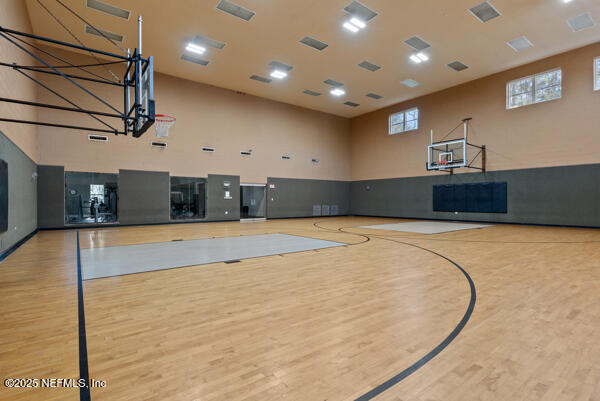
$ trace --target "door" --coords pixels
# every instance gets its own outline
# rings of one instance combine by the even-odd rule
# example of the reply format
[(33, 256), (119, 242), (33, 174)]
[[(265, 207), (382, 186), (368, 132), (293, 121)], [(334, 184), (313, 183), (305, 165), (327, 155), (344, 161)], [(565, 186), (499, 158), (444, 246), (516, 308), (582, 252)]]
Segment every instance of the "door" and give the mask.
[(266, 197), (265, 192), (266, 184), (241, 184), (240, 193), (240, 219), (265, 219), (265, 209)]

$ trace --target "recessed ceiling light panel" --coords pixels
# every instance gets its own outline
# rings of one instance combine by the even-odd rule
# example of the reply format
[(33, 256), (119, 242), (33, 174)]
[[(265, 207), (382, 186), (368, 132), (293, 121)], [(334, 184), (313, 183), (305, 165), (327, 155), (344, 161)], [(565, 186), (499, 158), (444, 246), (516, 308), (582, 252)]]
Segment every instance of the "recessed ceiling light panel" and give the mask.
[(378, 100), (383, 98), (383, 96), (373, 93), (369, 93), (365, 95), (367, 96), (367, 97)]
[(287, 72), (286, 72), (279, 70), (275, 70), (270, 73), (270, 76), (275, 78), (278, 79), (282, 79), (288, 76)]
[(124, 37), (122, 35), (107, 31), (102, 29), (94, 28), (86, 24), (85, 27), (85, 32), (89, 34), (95, 35), (101, 37), (107, 37), (112, 40), (118, 42), (122, 42)]
[(308, 95), (316, 97), (316, 96), (320, 96), (322, 94), (320, 93), (315, 91), (309, 90), (304, 90), (303, 93)]
[(346, 105), (352, 107), (357, 107), (361, 105), (350, 101), (348, 101), (344, 103)]
[(370, 62), (366, 60), (357, 65), (363, 68), (373, 72), (379, 70), (381, 67)]
[(351, 32), (356, 33), (361, 29), (349, 22), (345, 22), (343, 25), (344, 28)]
[(589, 11), (585, 13), (580, 15), (569, 19), (567, 23), (573, 32), (578, 32), (595, 26), (596, 24), (591, 15)]
[(255, 12), (238, 5), (228, 0), (221, 0), (218, 4), (216, 8), (222, 11), (234, 16), (242, 19), (246, 21), (250, 21), (250, 20), (255, 14)]
[(417, 51), (421, 51), (432, 46), (429, 43), (417, 36), (413, 36), (413, 37), (403, 42), (406, 44), (411, 47)]
[(202, 45), (206, 47), (207, 46), (209, 46), (219, 50), (222, 50), (225, 46), (226, 44), (217, 40), (213, 39), (212, 38), (200, 35), (196, 35), (193, 41), (196, 44)]
[(408, 87), (412, 88), (416, 87), (420, 85), (419, 82), (416, 81), (412, 79), (408, 79), (401, 82), (400, 83)]
[(87, 0), (86, 3), (87, 7), (117, 17), (128, 20), (130, 15), (130, 11), (117, 7), (113, 5), (100, 0)]
[(267, 78), (257, 75), (254, 75), (250, 76), (250, 79), (258, 81), (264, 83), (271, 83), (272, 81), (271, 79)]
[(456, 71), (462, 71), (468, 68), (468, 66), (459, 61), (455, 61), (449, 64), (448, 63), (448, 67)]
[(326, 84), (335, 87), (342, 87), (344, 84), (340, 82), (330, 79), (328, 79), (323, 82)]
[(468, 10), (475, 16), (475, 17), (483, 23), (487, 22), (502, 15), (501, 13), (487, 0), (475, 6)]
[(345, 90), (344, 90), (340, 88), (335, 88), (330, 91), (331, 94), (338, 97), (344, 95), (346, 93)]
[(185, 49), (186, 51), (200, 55), (205, 53), (206, 49), (207, 48), (194, 44), (196, 43), (189, 42), (191, 43), (188, 43)]
[(300, 43), (302, 43), (317, 50), (321, 51), (328, 47), (328, 44), (325, 43), (314, 38), (307, 36), (300, 40)]
[(190, 62), (204, 66), (207, 66), (209, 63), (209, 61), (198, 57), (191, 56), (187, 54), (183, 54), (180, 59)]
[(506, 43), (511, 47), (511, 48), (517, 52), (520, 51), (533, 47), (533, 44), (524, 36), (520, 37), (512, 40)]
[(284, 63), (277, 61), (271, 61), (268, 65), (272, 67), (277, 70), (287, 72), (291, 71), (293, 68), (293, 66), (288, 65)]
[(365, 23), (369, 21), (378, 15), (378, 13), (369, 8), (363, 4), (357, 1), (352, 1), (349, 5), (344, 8), (345, 11), (354, 17)]

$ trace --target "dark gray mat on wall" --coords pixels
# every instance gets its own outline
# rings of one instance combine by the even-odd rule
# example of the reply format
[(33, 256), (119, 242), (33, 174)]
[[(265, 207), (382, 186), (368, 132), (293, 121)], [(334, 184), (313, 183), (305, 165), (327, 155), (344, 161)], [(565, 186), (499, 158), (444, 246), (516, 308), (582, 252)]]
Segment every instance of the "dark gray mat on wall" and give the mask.
[(120, 224), (136, 224), (165, 223), (169, 222), (170, 216), (170, 187), (169, 172), (163, 172), (141, 171), (135, 170), (119, 170), (119, 188), (118, 219)]

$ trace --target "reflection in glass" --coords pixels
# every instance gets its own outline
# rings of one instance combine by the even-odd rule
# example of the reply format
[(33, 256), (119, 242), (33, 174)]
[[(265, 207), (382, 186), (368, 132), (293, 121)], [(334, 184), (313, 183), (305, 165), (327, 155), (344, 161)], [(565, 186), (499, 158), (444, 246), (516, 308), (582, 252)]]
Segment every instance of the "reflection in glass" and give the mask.
[(201, 178), (181, 177), (171, 177), (171, 185), (170, 198), (171, 210), (170, 215), (172, 220), (200, 219), (205, 218), (206, 196), (206, 180)]
[(114, 223), (118, 222), (118, 216), (117, 212), (118, 202), (118, 175), (114, 174), (71, 172), (65, 172), (65, 220), (66, 224), (83, 224)]
[(241, 219), (256, 218), (265, 218), (265, 186), (243, 185), (242, 183), (240, 194), (240, 215)]

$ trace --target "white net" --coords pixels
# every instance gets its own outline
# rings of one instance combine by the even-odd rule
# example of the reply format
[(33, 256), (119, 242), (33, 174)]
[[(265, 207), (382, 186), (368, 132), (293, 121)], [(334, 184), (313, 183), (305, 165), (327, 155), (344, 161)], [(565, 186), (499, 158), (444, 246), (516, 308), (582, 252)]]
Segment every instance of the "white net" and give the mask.
[(176, 120), (175, 118), (170, 116), (164, 115), (156, 115), (154, 126), (155, 124), (156, 133), (157, 137), (165, 138), (168, 137), (169, 130), (174, 124)]

